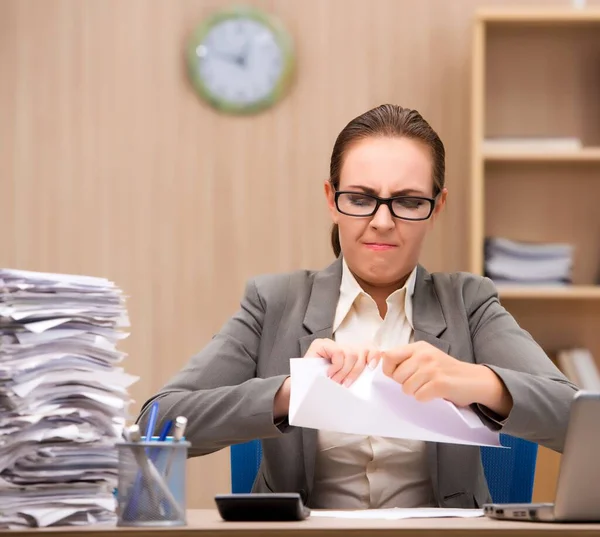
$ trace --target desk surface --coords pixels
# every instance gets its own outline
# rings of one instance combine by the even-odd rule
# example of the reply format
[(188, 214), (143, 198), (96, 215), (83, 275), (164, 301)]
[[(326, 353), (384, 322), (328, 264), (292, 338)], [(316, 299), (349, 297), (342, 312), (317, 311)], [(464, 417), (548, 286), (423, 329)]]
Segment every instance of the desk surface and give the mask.
[(358, 537), (366, 536), (385, 537), (427, 537), (431, 536), (458, 537), (467, 534), (478, 537), (510, 535), (512, 537), (533, 537), (550, 535), (556, 537), (579, 536), (600, 536), (600, 524), (551, 524), (524, 522), (497, 521), (486, 518), (473, 518), (467, 519), (453, 518), (389, 520), (362, 520), (319, 518), (310, 518), (301, 522), (273, 523), (234, 523), (222, 521), (216, 510), (189, 510), (188, 515), (188, 526), (177, 528), (155, 528), (85, 527), (15, 530), (7, 532), (7, 536), (25, 536), (32, 537), (43, 533), (56, 537), (60, 536), (71, 537), (76, 534), (86, 537), (103, 537), (121, 535), (128, 537), (162, 536), (169, 537), (190, 537), (196, 535), (203, 537)]

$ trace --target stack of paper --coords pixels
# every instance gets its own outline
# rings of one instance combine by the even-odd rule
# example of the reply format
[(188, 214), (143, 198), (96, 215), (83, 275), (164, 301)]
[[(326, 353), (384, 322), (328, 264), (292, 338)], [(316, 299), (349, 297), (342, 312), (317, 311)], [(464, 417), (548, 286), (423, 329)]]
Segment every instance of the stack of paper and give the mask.
[(569, 244), (561, 244), (545, 243), (547, 244), (518, 242), (502, 238), (488, 238), (486, 242), (485, 255), (485, 271), (487, 275), (499, 284), (560, 285), (571, 283), (574, 247)]
[(381, 364), (373, 370), (367, 368), (348, 389), (326, 377), (329, 361), (319, 358), (296, 358), (291, 360), (291, 389), (289, 423), (296, 426), (360, 435), (411, 439), (438, 442), (474, 445), (500, 446), (498, 433), (488, 429), (470, 408), (460, 408), (445, 400), (437, 399), (427, 402), (419, 402), (414, 397), (404, 394), (401, 386), (382, 372)]
[(122, 329), (129, 326), (122, 293), (113, 283), (105, 279), (0, 269), (0, 527), (40, 526), (115, 522), (115, 505), (113, 491), (116, 486), (118, 465), (115, 443), (122, 433), (130, 400), (128, 388), (138, 379), (125, 373), (118, 365), (125, 355), (116, 349), (117, 342), (128, 335)]

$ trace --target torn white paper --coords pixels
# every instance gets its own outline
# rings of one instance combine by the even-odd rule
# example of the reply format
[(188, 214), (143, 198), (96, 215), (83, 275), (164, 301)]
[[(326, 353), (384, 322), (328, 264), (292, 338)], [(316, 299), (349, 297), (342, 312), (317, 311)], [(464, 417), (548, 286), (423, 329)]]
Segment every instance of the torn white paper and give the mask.
[(320, 358), (299, 358), (291, 360), (291, 391), (289, 421), (291, 425), (361, 435), (413, 439), (426, 441), (500, 447), (499, 434), (488, 429), (471, 409), (459, 408), (447, 401), (439, 399), (422, 403), (404, 393), (400, 385), (382, 373), (381, 364), (374, 370), (367, 368), (350, 388), (343, 387), (327, 377), (328, 361)]

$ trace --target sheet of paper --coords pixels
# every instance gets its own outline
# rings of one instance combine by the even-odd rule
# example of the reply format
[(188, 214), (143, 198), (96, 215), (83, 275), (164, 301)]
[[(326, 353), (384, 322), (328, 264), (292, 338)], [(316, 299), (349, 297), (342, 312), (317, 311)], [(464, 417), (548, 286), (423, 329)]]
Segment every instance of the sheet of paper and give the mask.
[(114, 391), (127, 394), (127, 389), (138, 380), (138, 377), (122, 372), (118, 372), (84, 371), (78, 370), (68, 373), (59, 370), (40, 375), (13, 388), (14, 393), (22, 397), (27, 397), (32, 391), (37, 389), (42, 385), (46, 385), (48, 389), (52, 389), (54, 386), (62, 384), (76, 384), (77, 382), (96, 388), (104, 389), (109, 388)]
[(343, 510), (311, 510), (311, 517), (354, 519), (391, 520), (396, 520), (412, 518), (445, 518), (449, 517), (456, 518), (474, 518), (483, 516), (483, 510), (479, 509), (458, 509), (436, 508), (393, 508), (391, 509)]
[(22, 326), (29, 331), (37, 334), (41, 334), (52, 328), (56, 327), (69, 322), (71, 320), (67, 317), (64, 317), (56, 319), (52, 319), (24, 324)]
[(0, 269), (0, 278), (11, 278), (25, 282), (46, 282), (53, 285), (61, 284), (69, 288), (78, 288), (84, 286), (104, 287), (108, 286), (112, 283), (108, 279), (93, 276), (73, 274), (53, 273), (48, 273), (31, 271), (16, 269)]
[(471, 409), (460, 409), (445, 400), (438, 399), (422, 404), (412, 397), (404, 394), (399, 384), (383, 374), (380, 366), (374, 370), (366, 369), (350, 388), (346, 388), (327, 378), (328, 361), (320, 358), (299, 358), (290, 360), (291, 372), (291, 391), (289, 421), (291, 425), (353, 434), (473, 445), (500, 446), (498, 433), (490, 431)]
[[(104, 506), (82, 505), (81, 507), (41, 508), (33, 508), (23, 509), (20, 514), (33, 519), (37, 527), (48, 527), (58, 523), (64, 524), (74, 524), (68, 520), (74, 517), (84, 518), (80, 523), (75, 522), (75, 525), (93, 524), (97, 521), (107, 522), (107, 518), (114, 522), (115, 517), (113, 513), (115, 508), (111, 511), (106, 510)], [(12, 529), (29, 525), (28, 523), (18, 517), (13, 516), (8, 519), (9, 523), (4, 526)], [(96, 510), (98, 517), (87, 518), (91, 515), (90, 510)], [(4, 524), (4, 519), (0, 519), (0, 524)]]

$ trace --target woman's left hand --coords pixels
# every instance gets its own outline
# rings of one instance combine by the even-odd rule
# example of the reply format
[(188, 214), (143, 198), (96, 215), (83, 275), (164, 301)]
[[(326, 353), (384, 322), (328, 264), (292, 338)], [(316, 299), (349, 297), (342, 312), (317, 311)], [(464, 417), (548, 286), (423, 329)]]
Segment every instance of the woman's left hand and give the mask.
[(512, 406), (512, 399), (504, 384), (492, 370), (483, 365), (463, 362), (452, 357), (428, 343), (422, 341), (401, 346), (381, 353), (382, 366), (383, 372), (401, 385), (404, 393), (414, 396), (418, 401), (429, 401), (436, 398), (441, 398), (451, 402), (458, 406), (467, 406), (473, 403), (482, 404), (502, 416), (507, 416)]

